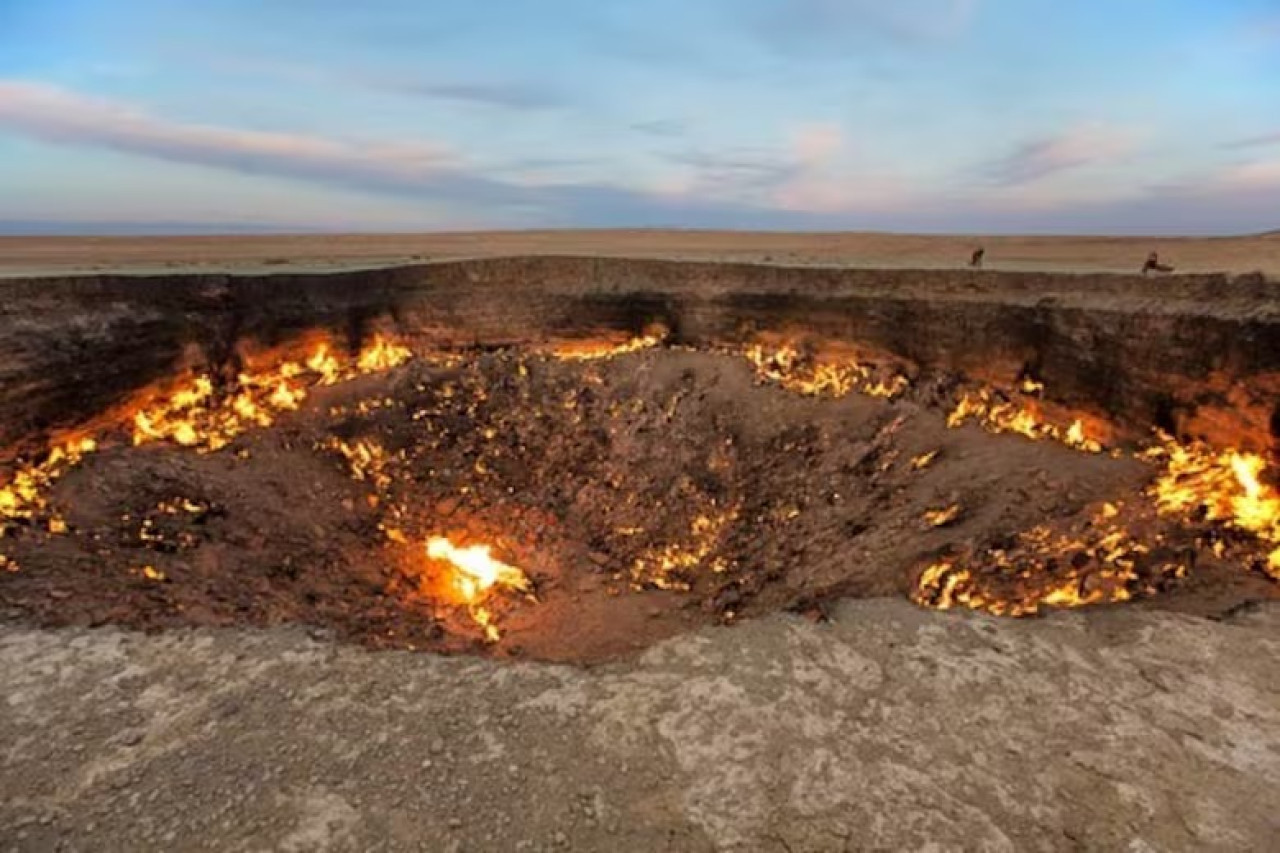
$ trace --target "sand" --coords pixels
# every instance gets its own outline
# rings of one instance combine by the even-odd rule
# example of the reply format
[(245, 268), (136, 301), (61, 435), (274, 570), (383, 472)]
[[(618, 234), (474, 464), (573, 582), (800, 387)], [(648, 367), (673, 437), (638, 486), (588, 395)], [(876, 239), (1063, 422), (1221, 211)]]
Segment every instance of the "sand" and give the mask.
[(1136, 272), (1152, 250), (1180, 272), (1264, 273), (1280, 278), (1280, 232), (1248, 237), (1204, 238), (977, 236), (924, 236), (871, 233), (807, 233), (635, 230), (574, 230), (568, 231), (474, 232), (423, 234), (183, 237), (0, 237), (0, 276), (77, 272), (256, 271), (276, 269), (349, 269), (468, 257), (534, 254), (592, 255), (750, 261), (791, 265), (830, 265), (894, 268), (949, 268), (966, 266), (974, 247), (986, 247), (986, 268), (1001, 270), (1093, 272)]

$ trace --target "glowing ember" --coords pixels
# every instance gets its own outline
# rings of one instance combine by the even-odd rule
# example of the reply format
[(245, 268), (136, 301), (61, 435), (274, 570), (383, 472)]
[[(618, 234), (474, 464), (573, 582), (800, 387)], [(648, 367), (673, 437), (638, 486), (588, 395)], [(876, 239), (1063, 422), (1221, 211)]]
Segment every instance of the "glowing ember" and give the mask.
[(392, 483), (392, 476), (387, 472), (388, 456), (385, 450), (376, 442), (368, 441), (359, 441), (352, 445), (337, 438), (332, 438), (325, 446), (338, 452), (346, 459), (352, 476), (356, 480), (369, 482), (378, 490), (384, 489)]
[(451, 590), (463, 604), (467, 605), (472, 619), (483, 628), (487, 639), (492, 642), (500, 639), (500, 634), (490, 611), (481, 603), (494, 591), (495, 587), (524, 593), (531, 591), (528, 577), (518, 568), (504, 563), (494, 558), (489, 545), (456, 546), (445, 537), (431, 537), (425, 546), (428, 558), (449, 564), (451, 568)]
[(690, 524), (690, 542), (669, 544), (647, 552), (635, 560), (631, 569), (632, 584), (640, 589), (647, 585), (661, 589), (688, 591), (691, 587), (690, 572), (705, 565), (714, 573), (722, 573), (730, 567), (722, 558), (711, 558), (724, 533), (738, 517), (738, 509), (734, 507), (714, 515), (700, 514)]
[(964, 395), (947, 419), (947, 427), (958, 428), (970, 420), (975, 420), (991, 433), (1013, 432), (1035, 440), (1054, 440), (1081, 451), (1099, 454), (1103, 449), (1103, 444), (1086, 436), (1082, 421), (1077, 420), (1065, 428), (1041, 420), (1035, 401), (1029, 401), (1024, 405), (1000, 397), (989, 389), (982, 389)]
[(934, 450), (914, 457), (911, 462), (911, 466), (913, 470), (923, 470), (931, 466), (938, 456), (940, 451)]
[(931, 527), (941, 527), (949, 525), (953, 523), (960, 517), (962, 510), (959, 504), (954, 504), (943, 509), (934, 510), (930, 510), (925, 513), (924, 520)]

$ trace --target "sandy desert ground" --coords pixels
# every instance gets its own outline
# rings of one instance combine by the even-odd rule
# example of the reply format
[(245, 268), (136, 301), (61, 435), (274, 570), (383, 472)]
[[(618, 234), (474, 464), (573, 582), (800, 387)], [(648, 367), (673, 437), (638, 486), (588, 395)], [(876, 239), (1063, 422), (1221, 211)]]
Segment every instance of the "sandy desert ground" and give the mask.
[(156, 272), (180, 270), (345, 269), (468, 257), (538, 254), (627, 256), (898, 268), (943, 268), (965, 266), (975, 246), (986, 247), (986, 268), (1002, 270), (1108, 272), (1135, 272), (1151, 250), (1182, 272), (1264, 273), (1280, 277), (1280, 231), (1258, 236), (1207, 238), (972, 236), (923, 236), (870, 233), (776, 233), (640, 230), (576, 230), (418, 234), (188, 237), (0, 237), (0, 275), (27, 275), (44, 271), (69, 272), (120, 271)]

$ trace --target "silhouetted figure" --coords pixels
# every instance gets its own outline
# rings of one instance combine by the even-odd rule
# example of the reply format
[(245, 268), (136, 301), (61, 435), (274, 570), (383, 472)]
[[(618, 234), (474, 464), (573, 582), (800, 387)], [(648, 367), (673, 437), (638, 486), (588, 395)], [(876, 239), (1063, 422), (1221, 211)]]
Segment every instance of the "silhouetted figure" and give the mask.
[(1142, 268), (1142, 274), (1146, 275), (1151, 272), (1164, 273), (1170, 273), (1174, 271), (1174, 266), (1163, 264), (1159, 261), (1158, 253), (1153, 251), (1148, 256)]
[(970, 268), (982, 269), (985, 256), (985, 248), (979, 247), (971, 254)]

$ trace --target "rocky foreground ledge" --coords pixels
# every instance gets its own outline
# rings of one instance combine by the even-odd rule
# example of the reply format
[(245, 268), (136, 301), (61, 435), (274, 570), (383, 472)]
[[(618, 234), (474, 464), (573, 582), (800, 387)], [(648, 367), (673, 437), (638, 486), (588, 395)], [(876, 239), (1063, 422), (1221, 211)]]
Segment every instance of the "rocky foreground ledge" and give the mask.
[(1280, 833), (1280, 607), (1267, 605), (1218, 621), (1128, 607), (1016, 622), (920, 611), (900, 601), (842, 603), (828, 625), (782, 616), (676, 638), (632, 661), (592, 670), (404, 653), (371, 653), (292, 629), (139, 635), (113, 630), (36, 631), (9, 624), (0, 634), (0, 850), (847, 850), (886, 849), (1094, 850), (1267, 849)]

